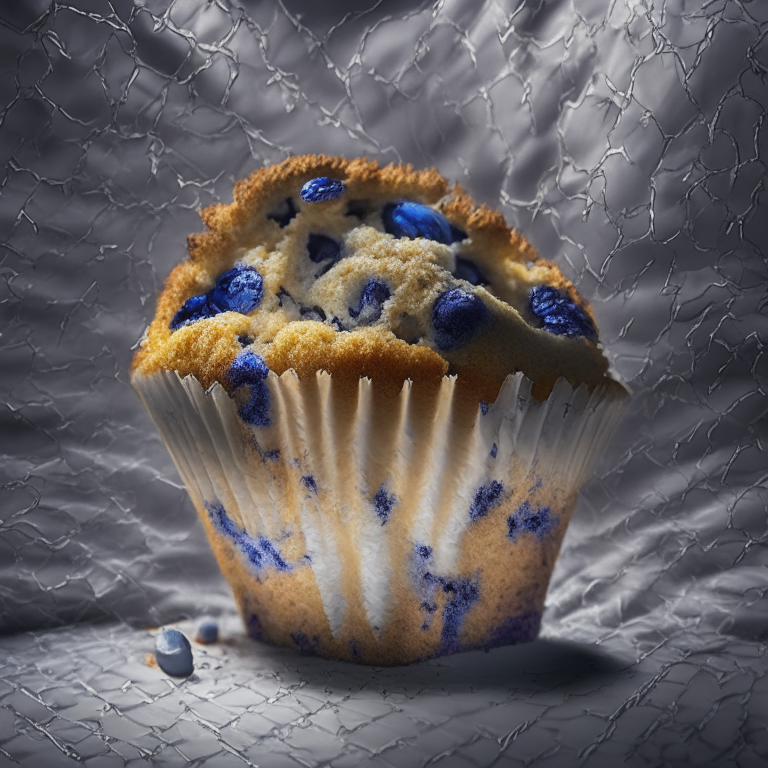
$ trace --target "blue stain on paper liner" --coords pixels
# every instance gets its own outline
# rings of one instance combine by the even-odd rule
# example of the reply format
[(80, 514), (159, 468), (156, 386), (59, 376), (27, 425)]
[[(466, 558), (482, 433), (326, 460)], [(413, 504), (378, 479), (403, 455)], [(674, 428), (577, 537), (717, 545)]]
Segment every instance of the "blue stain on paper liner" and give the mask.
[(433, 548), (418, 542), (414, 547), (413, 562), (416, 580), (416, 586), (421, 602), (421, 608), (425, 615), (421, 629), (425, 631), (429, 629), (433, 617), (438, 611), (436, 596), (439, 588), (447, 596), (443, 607), (440, 651), (441, 655), (451, 654), (461, 650), (459, 636), (464, 619), (467, 613), (480, 597), (478, 578), (454, 577), (448, 578), (436, 575), (432, 572), (433, 560)]
[(319, 638), (317, 635), (310, 638), (302, 632), (291, 633), (291, 638), (297, 646), (302, 655), (315, 656), (319, 655), (318, 648), (319, 642)]
[(483, 647), (487, 649), (505, 645), (511, 645), (528, 642), (535, 639), (538, 635), (541, 623), (541, 613), (534, 611), (530, 611), (517, 616), (508, 618), (500, 625), (493, 629)]
[(375, 513), (383, 526), (387, 523), (394, 507), (399, 501), (398, 497), (393, 493), (388, 495), (384, 482), (372, 499), (372, 505)]
[(269, 371), (268, 367), (261, 357), (249, 351), (240, 354), (233, 362), (228, 371), (229, 384), (235, 392), (244, 387), (250, 388), (248, 398), (238, 406), (238, 414), (243, 421), (252, 426), (266, 427), (271, 424), (270, 412), (271, 402), (271, 396), (266, 381)]
[(469, 510), (469, 517), (472, 522), (486, 515), (492, 510), (500, 505), (503, 500), (505, 489), (503, 482), (494, 480), (490, 480), (477, 489), (472, 503)]
[(443, 612), (443, 625), (441, 633), (441, 640), (440, 651), (444, 656), (462, 650), (459, 637), (465, 616), (479, 598), (479, 587), (475, 579), (455, 577), (451, 579), (440, 579), (441, 586), (447, 597)]
[(557, 518), (552, 515), (550, 506), (543, 506), (533, 507), (527, 499), (520, 506), (514, 514), (508, 517), (508, 538), (516, 541), (519, 534), (524, 532), (532, 534), (542, 540), (557, 524)]
[(304, 486), (309, 493), (305, 498), (310, 498), (311, 495), (318, 495), (318, 490), (317, 481), (313, 475), (305, 475), (300, 478), (300, 481)]
[(263, 640), (263, 629), (259, 617), (255, 613), (251, 613), (246, 624), (247, 633), (252, 639), (259, 640)]
[(289, 572), (293, 569), (282, 556), (277, 546), (267, 538), (262, 536), (257, 538), (250, 536), (245, 530), (241, 530), (229, 516), (221, 504), (211, 503), (206, 503), (206, 508), (215, 529), (223, 535), (231, 539), (234, 544), (254, 567), (258, 570), (273, 568), (278, 571)]
[(532, 288), (529, 294), (528, 307), (529, 312), (541, 322), (541, 327), (554, 334), (569, 337), (583, 336), (591, 340), (596, 339), (596, 332), (591, 320), (586, 312), (582, 307), (556, 288), (544, 285)]

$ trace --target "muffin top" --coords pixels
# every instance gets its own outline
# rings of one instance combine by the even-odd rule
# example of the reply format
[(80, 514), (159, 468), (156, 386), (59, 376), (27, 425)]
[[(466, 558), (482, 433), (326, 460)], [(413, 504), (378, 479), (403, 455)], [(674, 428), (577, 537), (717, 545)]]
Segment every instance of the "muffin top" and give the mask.
[(533, 396), (544, 400), (560, 376), (576, 387), (611, 382), (591, 310), (555, 265), (538, 257), (532, 246), (506, 224), (500, 213), (476, 204), (458, 186), (452, 187), (434, 170), (414, 171), (411, 166), (392, 165), (382, 168), (374, 161), (307, 155), (258, 171), (235, 185), (233, 204), (211, 206), (200, 213), (208, 231), (188, 237), (189, 259), (172, 270), (158, 301), (157, 312), (134, 358), (131, 372), (146, 375), (166, 369), (194, 375), (206, 388), (218, 380), (230, 393), (252, 378), (293, 369), (303, 378), (323, 369), (339, 379), (355, 380), (363, 376), (399, 389), (405, 380), (438, 382), (445, 374), (458, 375), (457, 384), (478, 401), (493, 402), (507, 374), (522, 371), (533, 383)]

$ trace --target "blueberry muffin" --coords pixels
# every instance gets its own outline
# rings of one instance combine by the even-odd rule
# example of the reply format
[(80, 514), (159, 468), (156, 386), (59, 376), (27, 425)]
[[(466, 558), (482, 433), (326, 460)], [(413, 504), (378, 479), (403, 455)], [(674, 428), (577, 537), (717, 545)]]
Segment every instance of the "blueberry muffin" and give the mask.
[(613, 433), (627, 393), (609, 374), (590, 309), (556, 267), (545, 260), (494, 211), (480, 206), (432, 170), (306, 155), (260, 171), (235, 186), (234, 203), (201, 212), (208, 231), (188, 238), (189, 259), (173, 269), (133, 364), (132, 383), (154, 419), (187, 486), (252, 636), (308, 653), (372, 664), (402, 664), (463, 650), (531, 640), (537, 634), (548, 582), (577, 493)]

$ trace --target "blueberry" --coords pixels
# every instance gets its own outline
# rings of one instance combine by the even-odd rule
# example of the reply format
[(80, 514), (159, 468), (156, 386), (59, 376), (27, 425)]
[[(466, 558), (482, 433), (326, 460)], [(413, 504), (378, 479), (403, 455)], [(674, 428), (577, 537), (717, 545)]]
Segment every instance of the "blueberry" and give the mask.
[(480, 297), (457, 288), (453, 288), (446, 291), (440, 295), (436, 301), (432, 311), (432, 318), (435, 342), (439, 350), (447, 352), (454, 351), (467, 344), (478, 331), (489, 315), (488, 311)]
[(190, 297), (174, 315), (169, 327), (173, 332), (180, 327), (205, 319), (212, 317), (222, 311), (210, 303), (208, 294)]
[(395, 237), (422, 238), (430, 239), (448, 245), (464, 239), (466, 234), (452, 225), (442, 213), (426, 205), (407, 201), (396, 203), (385, 204), (382, 215), (385, 231)]
[(176, 629), (164, 629), (155, 638), (155, 657), (160, 668), (168, 675), (179, 677), (186, 677), (192, 674), (194, 667), (191, 645), (185, 635)]
[(293, 200), (289, 197), (284, 200), (275, 210), (267, 214), (267, 218), (275, 221), (282, 228), (286, 227), (295, 216), (297, 213)]
[(349, 312), (351, 317), (359, 317), (361, 323), (370, 323), (378, 320), (381, 315), (383, 308), (383, 304), (391, 297), (391, 292), (388, 286), (384, 283), (375, 279), (369, 279), (363, 288), (360, 299), (360, 309), (356, 310), (350, 307)]
[(237, 266), (220, 276), (209, 296), (210, 303), (222, 312), (231, 311), (246, 314), (250, 312), (260, 304), (264, 294), (263, 279), (260, 273), (254, 268), (245, 266)]
[(247, 334), (237, 335), (237, 340), (239, 344), (243, 347), (247, 347), (253, 343), (253, 338)]
[(371, 206), (369, 202), (362, 200), (351, 200), (347, 205), (345, 213), (346, 216), (353, 216), (363, 221), (371, 212)]
[(265, 382), (269, 371), (268, 367), (261, 357), (252, 352), (247, 351), (242, 353), (234, 360), (229, 369), (228, 376), (230, 385), (234, 391), (244, 386), (250, 386), (250, 394), (248, 399), (238, 407), (238, 413), (245, 423), (255, 426), (269, 426), (271, 422), (269, 414), (271, 403), (271, 398), (269, 390)]
[(456, 259), (456, 267), (452, 275), (458, 278), (466, 281), (473, 285), (486, 285), (490, 282), (482, 271), (473, 261), (457, 256)]
[(583, 336), (591, 340), (596, 339), (596, 332), (591, 320), (584, 309), (562, 292), (550, 286), (537, 286), (530, 290), (528, 305), (528, 309), (531, 314), (540, 320), (544, 329), (554, 334), (570, 337)]
[(325, 322), (327, 316), (324, 310), (320, 306), (316, 305), (312, 307), (301, 307), (300, 310), (301, 320), (310, 320), (318, 322)]
[(327, 177), (317, 177), (306, 182), (302, 188), (300, 194), (301, 198), (306, 202), (313, 203), (337, 199), (345, 192), (345, 184), (339, 179), (335, 179)]
[(260, 382), (264, 381), (267, 377), (269, 369), (261, 357), (252, 352), (243, 352), (234, 360), (229, 369), (228, 373), (229, 383), (235, 389), (248, 385), (252, 386)]
[(475, 495), (469, 510), (470, 521), (474, 521), (486, 515), (493, 509), (499, 506), (503, 499), (504, 485), (501, 481), (491, 480), (478, 488)]
[(310, 234), (308, 238), (307, 245), (308, 254), (311, 261), (315, 263), (319, 263), (330, 259), (333, 266), (341, 257), (341, 245), (333, 239), (327, 236), (320, 234)]
[(204, 644), (212, 644), (217, 642), (219, 637), (219, 631), (218, 622), (211, 620), (206, 620), (199, 625), (195, 639), (197, 643)]

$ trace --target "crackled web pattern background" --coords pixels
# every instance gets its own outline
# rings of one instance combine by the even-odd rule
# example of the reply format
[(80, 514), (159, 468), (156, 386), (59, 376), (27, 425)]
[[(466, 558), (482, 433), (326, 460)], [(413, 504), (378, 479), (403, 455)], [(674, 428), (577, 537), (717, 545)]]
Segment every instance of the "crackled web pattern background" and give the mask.
[[(0, 392), (0, 765), (254, 765), (285, 766), (762, 765), (768, 761), (766, 651), (766, 477), (768, 219), (766, 212), (768, 4), (760, 0), (542, 0), (330, 2), (27, 0), (0, 7)], [(543, 640), (530, 646), (457, 656), (404, 670), (354, 668), (255, 645), (244, 639), (233, 605), (170, 459), (127, 382), (131, 350), (151, 317), (162, 280), (184, 255), (185, 236), (201, 229), (197, 208), (230, 200), (233, 182), (256, 168), (308, 151), (432, 165), (502, 212), (592, 300), (612, 363), (635, 393), (623, 427), (581, 499), (550, 588)], [(145, 628), (209, 614), (224, 617), (226, 644), (198, 651), (196, 677), (178, 684), (142, 664), (153, 640)]]

